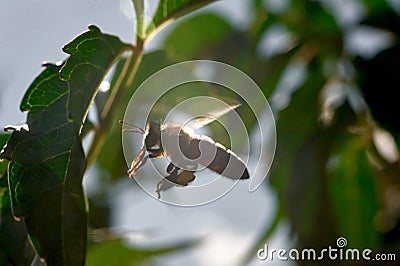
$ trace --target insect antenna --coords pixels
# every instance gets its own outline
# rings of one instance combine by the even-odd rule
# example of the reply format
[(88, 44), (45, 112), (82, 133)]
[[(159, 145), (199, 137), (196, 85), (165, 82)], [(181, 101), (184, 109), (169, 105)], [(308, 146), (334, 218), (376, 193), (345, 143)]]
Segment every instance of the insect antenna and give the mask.
[(125, 126), (130, 127), (128, 128), (124, 128), (123, 131), (132, 132), (141, 134), (145, 134), (145, 132), (142, 128), (138, 126), (122, 120), (119, 120), (119, 123)]

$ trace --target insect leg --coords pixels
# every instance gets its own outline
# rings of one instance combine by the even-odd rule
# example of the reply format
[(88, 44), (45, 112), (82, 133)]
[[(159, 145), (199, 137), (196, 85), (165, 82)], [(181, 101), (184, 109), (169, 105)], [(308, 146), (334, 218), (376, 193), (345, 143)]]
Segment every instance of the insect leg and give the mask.
[(172, 173), (170, 172), (174, 171), (180, 170), (180, 168), (176, 166), (172, 163), (171, 163), (167, 166), (167, 170), (166, 168), (167, 173)]
[(180, 168), (177, 167), (171, 163), (168, 166), (167, 171), (167, 173), (169, 169), (169, 175), (158, 182), (156, 192), (158, 195), (159, 200), (161, 197), (161, 191), (165, 191), (169, 189), (174, 186), (186, 186), (195, 179), (194, 171), (190, 171), (184, 170), (179, 173)]
[(135, 173), (140, 167), (146, 163), (148, 157), (149, 156), (145, 155), (145, 147), (144, 145), (132, 161), (130, 169), (127, 172), (130, 178), (133, 178)]
[(178, 170), (181, 169), (177, 167), (171, 163), (170, 163), (167, 168), (167, 173), (168, 171), (169, 175), (161, 180), (157, 183), (157, 189), (156, 191), (158, 195), (158, 199), (159, 198), (162, 196), (160, 194), (162, 190), (163, 191), (167, 190), (172, 187), (176, 184), (178, 184), (176, 181), (178, 177)]
[(152, 158), (159, 158), (164, 156), (165, 152), (164, 152), (163, 148), (158, 148), (156, 149), (148, 149), (148, 150), (150, 153), (149, 157)]
[(156, 193), (158, 194), (158, 197), (160, 200), (161, 196), (161, 191), (165, 191), (169, 189), (174, 186), (174, 183), (164, 179), (164, 178), (158, 182), (157, 185)]

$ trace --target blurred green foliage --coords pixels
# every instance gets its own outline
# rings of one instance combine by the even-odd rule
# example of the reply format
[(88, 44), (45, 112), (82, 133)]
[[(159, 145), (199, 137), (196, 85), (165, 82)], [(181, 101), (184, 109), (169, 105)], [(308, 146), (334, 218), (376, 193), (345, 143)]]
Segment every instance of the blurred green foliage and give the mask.
[[(385, 1), (350, 1), (364, 12), (359, 18), (349, 22), (341, 21), (337, 9), (339, 4), (327, 1), (291, 0), (278, 12), (270, 11), (265, 1), (253, 1), (252, 17), (249, 26), (244, 29), (231, 28), (229, 32), (223, 31), (211, 40), (207, 40), (201, 48), (183, 40), (193, 35), (191, 39), (200, 40), (204, 28), (222, 29), (227, 22), (216, 25), (215, 14), (200, 14), (187, 18), (175, 27), (165, 39), (164, 48), (170, 58), (182, 60), (209, 58), (229, 63), (249, 74), (258, 84), (269, 98), (276, 114), (278, 138), (276, 157), (270, 175), (270, 185), (278, 192), (279, 204), (276, 221), (288, 221), (297, 240), (295, 245), (300, 248), (309, 247), (322, 248), (334, 244), (339, 235), (346, 237), (352, 247), (370, 247), (380, 251), (395, 252), (399, 246), (399, 203), (398, 199), (400, 170), (398, 157), (393, 161), (388, 160), (376, 147), (379, 140), (374, 137), (379, 130), (389, 130), (389, 135), (398, 140), (397, 98), (394, 91), (399, 87), (397, 75), (400, 49), (397, 45), (399, 18), (395, 10)], [(388, 32), (393, 40), (392, 48), (379, 51), (371, 56), (365, 56), (360, 52), (349, 48), (349, 40), (360, 26), (370, 27)], [(259, 52), (269, 30), (278, 25), (285, 29), (288, 40), (283, 49), (266, 56)], [(292, 90), (286, 91), (279, 86), (284, 78), (286, 69), (293, 67), (303, 68), (302, 78)], [(274, 222), (260, 238), (259, 245), (263, 245), (278, 226)], [(277, 96), (286, 97), (287, 102), (281, 105)], [(204, 17), (213, 17), (208, 24)], [(367, 44), (372, 36), (365, 36)], [(255, 254), (256, 245), (250, 254)], [(212, 37), (213, 31), (205, 36)]]
[[(400, 167), (397, 156), (391, 162), (377, 147), (379, 141), (374, 135), (382, 130), (397, 140), (399, 132), (396, 109), (398, 98), (394, 96), (398, 85), (397, 74), (400, 48), (397, 44), (399, 19), (398, 12), (386, 1), (348, 1), (360, 11), (361, 16), (346, 21), (340, 17), (340, 4), (329, 1), (292, 0), (283, 2), (281, 9), (270, 8), (273, 1), (254, 1), (249, 1), (252, 11), (248, 26), (236, 27), (218, 13), (202, 12), (187, 17), (179, 22), (168, 32), (163, 45), (162, 60), (150, 60), (152, 64), (141, 66), (141, 72), (152, 73), (145, 68), (157, 69), (158, 62), (161, 67), (167, 62), (205, 58), (226, 62), (242, 70), (254, 79), (269, 99), (277, 118), (278, 141), (276, 155), (270, 174), (269, 185), (277, 192), (279, 203), (274, 221), (260, 236), (259, 240), (249, 252), (249, 257), (253, 257), (258, 247), (264, 245), (281, 223), (289, 222), (297, 248), (312, 247), (318, 249), (333, 245), (339, 236), (347, 237), (350, 247), (369, 248), (380, 251), (395, 252), (399, 247), (399, 192)], [(392, 42), (372, 55), (365, 55), (360, 51), (352, 49), (349, 44), (357, 29), (366, 27), (381, 30), (391, 36)], [(266, 52), (265, 43), (276, 26), (285, 30), (275, 37), (287, 40), (277, 45), (279, 49)], [(295, 79), (290, 69), (295, 70), (300, 77), (290, 88), (284, 88), (285, 80)], [(384, 56), (387, 59), (374, 68), (375, 62)], [(111, 152), (111, 148), (102, 150), (105, 155)], [(366, 36), (364, 42), (368, 42), (374, 36)], [(302, 261), (298, 264), (307, 264), (312, 262)], [(120, 174), (111, 174), (115, 179)], [(345, 262), (330, 262), (338, 265)], [(155, 55), (149, 54), (145, 58)]]

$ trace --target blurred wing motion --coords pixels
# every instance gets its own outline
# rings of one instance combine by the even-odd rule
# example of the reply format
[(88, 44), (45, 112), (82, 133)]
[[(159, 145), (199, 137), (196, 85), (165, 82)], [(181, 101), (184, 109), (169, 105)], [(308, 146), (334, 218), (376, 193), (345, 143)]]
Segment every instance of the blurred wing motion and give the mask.
[(209, 116), (205, 117), (200, 117), (192, 120), (185, 125), (186, 126), (193, 129), (198, 129), (216, 120), (222, 116), (228, 113), (241, 105), (240, 103), (236, 103), (227, 107), (224, 104), (224, 108), (212, 106), (208, 106), (206, 107), (214, 110), (210, 112), (209, 111)]

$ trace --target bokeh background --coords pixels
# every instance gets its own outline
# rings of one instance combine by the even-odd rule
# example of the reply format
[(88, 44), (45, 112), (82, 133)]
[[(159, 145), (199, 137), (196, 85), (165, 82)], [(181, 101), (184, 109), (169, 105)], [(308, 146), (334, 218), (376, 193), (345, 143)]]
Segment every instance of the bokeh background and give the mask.
[[(397, 72), (399, 68), (400, 0), (351, 0), (224, 0), (210, 5), (173, 23), (164, 29), (148, 44), (135, 86), (157, 70), (175, 62), (194, 59), (210, 59), (224, 62), (239, 68), (255, 80), (269, 100), (276, 118), (278, 139), (276, 156), (268, 180), (255, 192), (249, 193), (244, 182), (218, 201), (197, 208), (182, 208), (165, 204), (151, 198), (126, 176), (126, 166), (121, 147), (121, 129), (116, 123), (98, 159), (87, 171), (84, 182), (90, 208), (91, 243), (88, 248), (88, 265), (184, 265), (257, 265), (265, 263), (256, 258), (256, 251), (266, 243), (271, 248), (324, 248), (335, 245), (337, 237), (345, 237), (350, 248), (369, 248), (378, 253), (398, 253), (400, 240), (400, 169), (398, 153), (400, 126), (397, 90), (400, 86)], [(25, 115), (19, 111), (19, 102), (30, 83), (41, 70), (41, 61), (57, 61), (66, 59), (60, 48), (92, 24), (99, 26), (103, 32), (116, 35), (126, 42), (133, 40), (133, 9), (129, 0), (53, 1), (0, 1), (0, 126), (25, 123)], [(311, 261), (285, 261), (273, 260), (268, 265), (319, 264)], [(149, 15), (158, 1), (146, 1)], [(329, 261), (330, 265), (348, 265), (346, 261)], [(361, 265), (366, 262), (352, 262)]]

